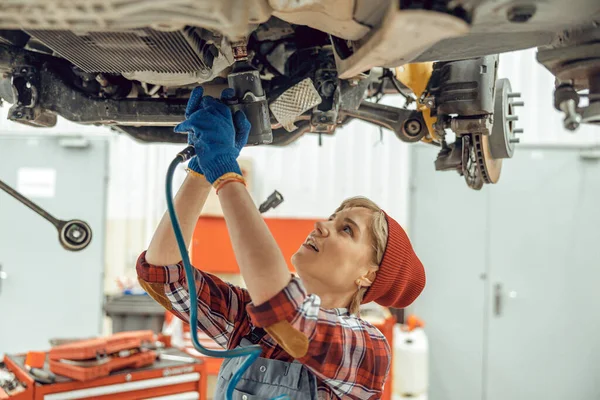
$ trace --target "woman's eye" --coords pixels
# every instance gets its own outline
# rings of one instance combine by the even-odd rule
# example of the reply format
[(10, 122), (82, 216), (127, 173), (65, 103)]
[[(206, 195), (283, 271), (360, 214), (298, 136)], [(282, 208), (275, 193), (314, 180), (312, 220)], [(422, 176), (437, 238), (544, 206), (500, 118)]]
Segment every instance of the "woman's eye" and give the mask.
[(350, 235), (352, 235), (352, 229), (349, 225), (345, 225), (343, 229), (343, 231), (349, 234)]

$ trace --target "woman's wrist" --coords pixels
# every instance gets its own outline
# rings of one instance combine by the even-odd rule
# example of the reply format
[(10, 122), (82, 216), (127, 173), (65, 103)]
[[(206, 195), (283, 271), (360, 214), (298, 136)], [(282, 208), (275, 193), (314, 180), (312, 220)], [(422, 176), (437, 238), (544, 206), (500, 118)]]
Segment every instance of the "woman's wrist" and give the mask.
[(213, 183), (213, 186), (216, 190), (216, 192), (218, 195), (222, 188), (231, 183), (238, 183), (246, 186), (246, 182), (244, 177), (237, 173), (227, 173), (220, 177)]
[(208, 181), (204, 175), (192, 169), (186, 169), (187, 175), (186, 181), (187, 179), (195, 185), (197, 185), (201, 188), (211, 188), (212, 186), (209, 181)]

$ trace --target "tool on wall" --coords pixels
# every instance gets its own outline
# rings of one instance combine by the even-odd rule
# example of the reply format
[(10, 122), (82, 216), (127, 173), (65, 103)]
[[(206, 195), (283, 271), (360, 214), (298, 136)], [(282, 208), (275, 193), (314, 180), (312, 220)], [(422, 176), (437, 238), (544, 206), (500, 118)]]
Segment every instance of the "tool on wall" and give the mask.
[(92, 237), (92, 231), (90, 226), (84, 221), (75, 219), (66, 221), (57, 219), (42, 208), (2, 181), (0, 179), (0, 188), (17, 200), (53, 224), (58, 231), (60, 244), (67, 250), (72, 251), (79, 251), (84, 249), (90, 244)]

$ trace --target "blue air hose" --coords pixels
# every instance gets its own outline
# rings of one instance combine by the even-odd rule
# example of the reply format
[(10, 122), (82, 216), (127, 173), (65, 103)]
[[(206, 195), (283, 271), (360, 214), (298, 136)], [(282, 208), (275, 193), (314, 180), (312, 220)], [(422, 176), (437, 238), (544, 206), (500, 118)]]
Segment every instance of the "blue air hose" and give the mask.
[[(233, 395), (234, 389), (244, 373), (256, 360), (260, 355), (262, 351), (260, 345), (256, 345), (223, 351), (223, 350), (216, 351), (207, 349), (201, 345), (198, 339), (197, 318), (198, 309), (197, 300), (197, 291), (192, 267), (186, 246), (177, 216), (175, 212), (173, 203), (172, 184), (174, 172), (179, 164), (187, 160), (193, 155), (188, 148), (180, 153), (176, 157), (169, 166), (166, 179), (166, 200), (169, 214), (178, 246), (181, 254), (184, 267), (190, 300), (190, 330), (193, 344), (195, 349), (203, 355), (211, 357), (223, 358), (246, 357), (242, 364), (232, 377), (228, 385), (226, 393), (226, 400), (231, 400)], [(272, 400), (288, 399), (288, 395), (281, 395)]]

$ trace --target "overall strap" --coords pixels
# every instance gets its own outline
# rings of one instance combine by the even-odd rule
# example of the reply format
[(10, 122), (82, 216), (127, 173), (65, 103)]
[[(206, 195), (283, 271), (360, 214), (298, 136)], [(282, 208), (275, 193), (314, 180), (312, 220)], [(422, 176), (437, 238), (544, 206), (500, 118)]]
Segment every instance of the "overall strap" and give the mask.
[(245, 336), (241, 340), (246, 339), (254, 345), (259, 344), (260, 340), (267, 334), (265, 330), (261, 328), (253, 327), (252, 327), (250, 332)]

